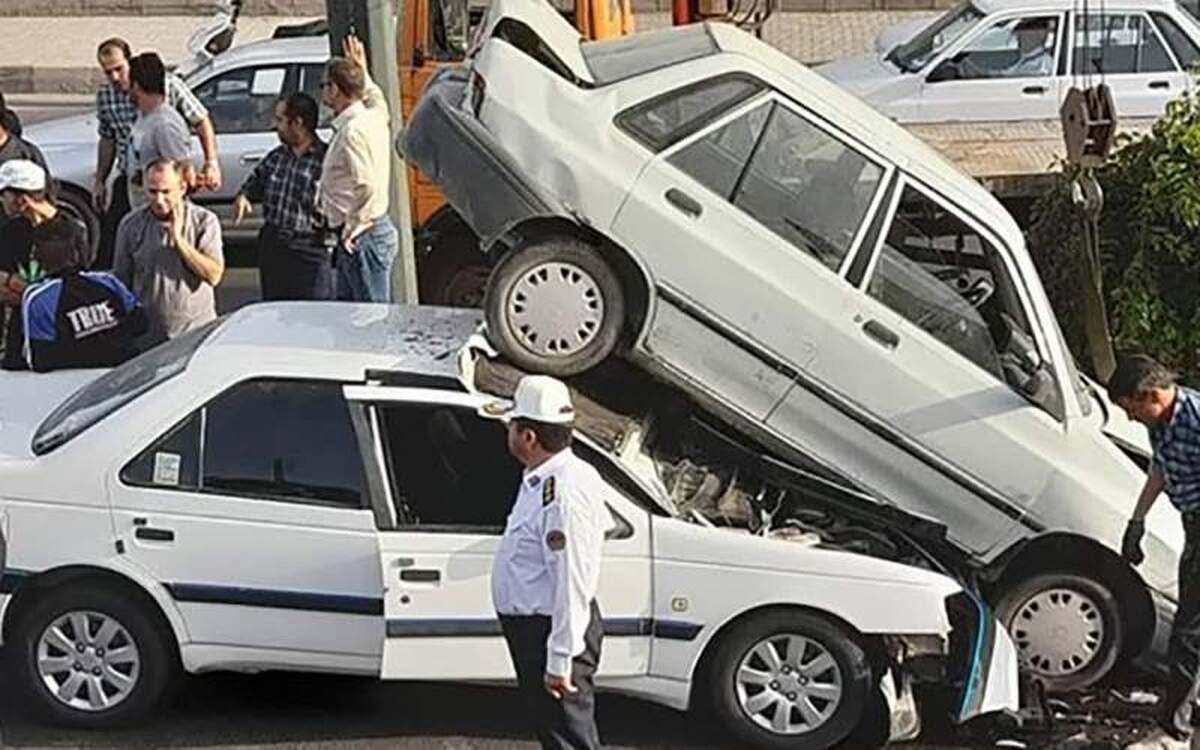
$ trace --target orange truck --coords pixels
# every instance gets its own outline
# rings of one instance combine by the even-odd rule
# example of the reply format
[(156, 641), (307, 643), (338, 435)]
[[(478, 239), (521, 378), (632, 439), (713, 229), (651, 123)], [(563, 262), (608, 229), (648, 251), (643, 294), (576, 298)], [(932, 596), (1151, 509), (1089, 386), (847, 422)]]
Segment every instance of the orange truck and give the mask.
[[(412, 219), (414, 227), (420, 301), (425, 304), (479, 307), (490, 266), (478, 247), (477, 238), (446, 201), (435, 185), (416, 168), (410, 167), (408, 177)], [(477, 21), (482, 12), (482, 6), (471, 7), (468, 0), (411, 0), (405, 3), (404, 14), (398, 36), (398, 60), (402, 110), (407, 122), (428, 81), (440, 67), (461, 62), (465, 56), (473, 14)], [(574, 7), (563, 9), (586, 39), (602, 39), (633, 32), (633, 16), (628, 0), (576, 0)]]

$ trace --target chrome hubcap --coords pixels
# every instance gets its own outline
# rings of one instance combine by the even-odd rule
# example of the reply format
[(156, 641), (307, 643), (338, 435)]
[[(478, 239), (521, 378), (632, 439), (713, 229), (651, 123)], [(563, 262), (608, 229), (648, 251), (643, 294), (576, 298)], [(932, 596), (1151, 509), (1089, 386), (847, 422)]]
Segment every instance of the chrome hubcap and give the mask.
[(137, 645), (124, 627), (116, 620), (106, 615), (89, 611), (73, 611), (60, 616), (45, 629), (38, 640), (36, 657), (38, 673), (45, 686), (58, 701), (74, 709), (93, 712), (111, 709), (126, 699), (136, 686), (140, 673), (140, 656)]
[(592, 276), (574, 264), (557, 262), (537, 265), (522, 276), (513, 287), (506, 304), (508, 323), (526, 349), (543, 357), (565, 357), (575, 354), (592, 341), (599, 331), (605, 314), (604, 301), (598, 285)]
[(1078, 591), (1064, 588), (1054, 588), (1040, 592), (1031, 597), (1018, 608), (1009, 627), (1025, 666), (1036, 674), (1048, 677), (1060, 677), (1073, 674), (1088, 666), (1096, 656), (1104, 639), (1105, 627), (1103, 618), (1095, 602)]
[(740, 662), (735, 678), (738, 701), (743, 712), (758, 725), (776, 734), (797, 735), (811, 732), (824, 724), (836, 712), (843, 693), (842, 675), (834, 657), (820, 642), (798, 635), (777, 635), (760, 641), (749, 650)]

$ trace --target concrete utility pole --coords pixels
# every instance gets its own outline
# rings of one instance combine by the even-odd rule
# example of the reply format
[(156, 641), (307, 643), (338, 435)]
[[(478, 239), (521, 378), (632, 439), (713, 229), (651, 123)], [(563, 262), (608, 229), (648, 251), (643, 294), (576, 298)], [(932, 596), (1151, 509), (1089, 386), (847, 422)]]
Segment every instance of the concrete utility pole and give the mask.
[(393, 268), (392, 288), (394, 302), (413, 304), (417, 303), (417, 282), (406, 162), (393, 146), (404, 126), (399, 81), (397, 22), (404, 14), (404, 0), (326, 0), (327, 16), (329, 21), (331, 53), (340, 56), (344, 35), (352, 30), (361, 37), (365, 26), (365, 43), (371, 76), (382, 90), (389, 108), (393, 148), (389, 149), (392, 159), (389, 198), (389, 215), (399, 233), (399, 249)]
[[(375, 79), (382, 89), (389, 106), (392, 138), (393, 145), (404, 126), (399, 81), (398, 51), (399, 41), (397, 34), (398, 19), (403, 17), (403, 0), (369, 0), (368, 12), (370, 19), (370, 66)], [(401, 303), (416, 304), (418, 300), (412, 221), (408, 188), (408, 175), (406, 162), (394, 147), (390, 151), (392, 160), (389, 214), (399, 233), (399, 249), (393, 268), (393, 300)]]

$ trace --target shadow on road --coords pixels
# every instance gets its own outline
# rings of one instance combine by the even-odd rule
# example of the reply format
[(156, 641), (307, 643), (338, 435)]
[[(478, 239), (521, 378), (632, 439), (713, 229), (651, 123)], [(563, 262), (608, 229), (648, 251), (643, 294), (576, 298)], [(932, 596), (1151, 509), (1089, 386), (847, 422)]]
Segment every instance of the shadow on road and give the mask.
[[(257, 675), (215, 674), (185, 678), (176, 699), (141, 727), (90, 732), (41, 725), (8, 690), (0, 691), (0, 747), (66, 746), (81, 747), (182, 747), (263, 745), (414, 748), (533, 748), (520, 726), (521, 708), (515, 691), (494, 687), (417, 683), (382, 683), (374, 679), (276, 673)], [(599, 700), (599, 721), (605, 747), (670, 748), (733, 748), (727, 739), (705, 721), (652, 704), (604, 694)]]

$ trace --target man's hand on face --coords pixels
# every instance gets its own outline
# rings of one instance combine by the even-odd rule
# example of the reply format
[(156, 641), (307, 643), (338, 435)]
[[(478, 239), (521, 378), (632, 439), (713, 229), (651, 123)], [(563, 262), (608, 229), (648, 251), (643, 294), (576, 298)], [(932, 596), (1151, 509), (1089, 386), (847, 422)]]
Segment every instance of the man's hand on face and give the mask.
[(363, 71), (367, 71), (367, 65), (365, 47), (359, 39), (352, 34), (346, 36), (344, 40), (344, 56), (351, 62)]
[(552, 674), (548, 672), (544, 674), (544, 684), (546, 689), (556, 700), (560, 700), (564, 697), (578, 692), (578, 688), (573, 685), (569, 675), (561, 676)]
[(176, 250), (180, 250), (184, 242), (184, 217), (185, 213), (182, 198), (178, 198), (172, 204), (171, 216), (168, 218), (169, 224), (171, 241)]

